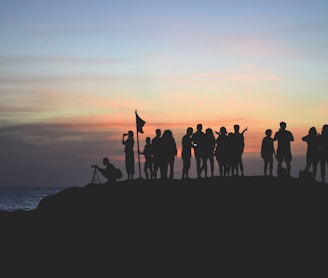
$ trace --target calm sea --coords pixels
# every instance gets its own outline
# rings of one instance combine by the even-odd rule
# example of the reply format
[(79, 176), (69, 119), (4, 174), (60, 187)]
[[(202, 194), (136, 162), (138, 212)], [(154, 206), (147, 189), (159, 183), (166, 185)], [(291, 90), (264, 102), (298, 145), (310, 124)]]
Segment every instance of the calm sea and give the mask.
[(38, 205), (40, 200), (45, 197), (56, 193), (60, 191), (66, 189), (62, 187), (0, 187), (0, 211), (29, 210), (35, 209)]

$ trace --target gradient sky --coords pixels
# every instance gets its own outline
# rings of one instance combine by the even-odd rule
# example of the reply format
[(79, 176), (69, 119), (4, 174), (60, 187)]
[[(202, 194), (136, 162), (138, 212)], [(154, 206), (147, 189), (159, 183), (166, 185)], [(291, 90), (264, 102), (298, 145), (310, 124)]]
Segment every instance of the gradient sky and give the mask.
[[(139, 134), (140, 148), (143, 148), (146, 136), (154, 137), (156, 128), (171, 129), (180, 150), (182, 137), (188, 125), (195, 128), (198, 122), (217, 131), (223, 125), (231, 132), (235, 123), (248, 130), (245, 134), (246, 147), (244, 157), (246, 175), (262, 174), (263, 163), (259, 155), (261, 141), (267, 128), (277, 131), (281, 120), (287, 122), (287, 129), (294, 133), (292, 175), (296, 175), (305, 165), (306, 144), (300, 140), (312, 125), (320, 132), (323, 124), (328, 123), (328, 65), (328, 1), (279, 1), (216, 0), (188, 1), (184, 0), (144, 1), (58, 0), (54, 1), (32, 0), (1, 0), (0, 19), (0, 163), (1, 186), (82, 186), (90, 182), (92, 174), (91, 164), (101, 164), (105, 155), (124, 172), (124, 149), (121, 143), (122, 133), (130, 129), (135, 131), (135, 108), (146, 123), (143, 134)], [(176, 164), (176, 178), (181, 178), (181, 157), (179, 152)], [(136, 154), (136, 178), (139, 175)], [(196, 170), (193, 158), (191, 171)]]

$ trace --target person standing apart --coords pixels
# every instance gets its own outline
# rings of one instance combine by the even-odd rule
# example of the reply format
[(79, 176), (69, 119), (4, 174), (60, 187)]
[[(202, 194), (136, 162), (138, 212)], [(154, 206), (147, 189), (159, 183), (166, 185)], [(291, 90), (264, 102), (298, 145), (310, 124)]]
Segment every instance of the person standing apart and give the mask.
[(267, 173), (269, 167), (269, 175), (272, 176), (273, 166), (273, 155), (276, 156), (276, 153), (274, 147), (274, 142), (272, 137), (272, 131), (271, 129), (267, 129), (265, 132), (265, 136), (266, 135), (262, 140), (261, 149), (261, 156), (264, 161), (264, 175), (267, 176)]
[(125, 150), (125, 164), (126, 170), (128, 177), (129, 180), (132, 180), (135, 172), (134, 159), (134, 134), (131, 130), (127, 132), (129, 133), (124, 133), (122, 139), (122, 143), (125, 147), (124, 152)]
[(282, 163), (285, 162), (286, 164), (286, 171), (289, 176), (291, 172), (291, 163), (292, 159), (291, 148), (291, 144), (294, 140), (293, 134), (289, 131), (285, 129), (287, 125), (285, 122), (280, 122), (280, 129), (275, 133), (274, 137), (274, 141), (278, 141), (277, 152), (278, 167), (277, 171), (278, 175), (282, 175)]
[(111, 164), (108, 157), (104, 157), (103, 160), (103, 165), (106, 167), (102, 168), (97, 165), (92, 165), (92, 167), (99, 171), (107, 180), (107, 183), (112, 183), (116, 181), (117, 179), (121, 178), (121, 174), (122, 174), (120, 169), (115, 167), (112, 163)]

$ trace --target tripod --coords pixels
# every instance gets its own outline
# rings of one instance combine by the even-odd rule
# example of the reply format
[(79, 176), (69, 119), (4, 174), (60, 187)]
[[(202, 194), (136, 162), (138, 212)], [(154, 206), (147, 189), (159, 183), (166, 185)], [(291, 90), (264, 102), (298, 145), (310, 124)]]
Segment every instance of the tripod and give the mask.
[(92, 184), (96, 183), (100, 184), (101, 183), (100, 180), (97, 170), (97, 169), (96, 167), (92, 167), (94, 168), (92, 177), (91, 182)]

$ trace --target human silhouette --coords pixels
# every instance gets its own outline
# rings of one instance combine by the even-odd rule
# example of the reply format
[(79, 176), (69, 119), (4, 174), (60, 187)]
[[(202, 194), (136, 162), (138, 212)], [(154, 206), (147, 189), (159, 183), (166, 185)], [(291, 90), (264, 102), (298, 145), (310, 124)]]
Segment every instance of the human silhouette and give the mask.
[(232, 176), (236, 173), (237, 175), (237, 166), (236, 153), (236, 149), (234, 146), (234, 136), (233, 132), (229, 132), (227, 136), (226, 148), (227, 156), (227, 174), (228, 176)]
[(193, 129), (192, 127), (188, 127), (186, 131), (186, 133), (182, 138), (182, 147), (181, 156), (183, 161), (182, 178), (182, 179), (187, 178), (189, 178), (189, 173), (191, 162), (191, 155), (192, 155), (191, 151), (193, 146), (192, 144), (192, 140), (191, 138), (193, 133)]
[(328, 124), (324, 124), (322, 128), (322, 130), (321, 134), (319, 138), (320, 158), (321, 177), (322, 182), (325, 183), (326, 166), (328, 166)]
[(152, 146), (153, 162), (153, 169), (154, 179), (157, 179), (157, 174), (160, 166), (160, 162), (161, 158), (160, 159), (161, 145), (161, 128), (160, 130), (159, 128), (155, 130), (155, 136), (152, 140), (151, 142)]
[(102, 168), (97, 165), (92, 165), (92, 167), (99, 171), (107, 180), (110, 183), (114, 182), (122, 177), (122, 173), (120, 169), (115, 167), (112, 163), (111, 164), (108, 157), (104, 157), (103, 160), (103, 165), (106, 167)]
[(124, 133), (122, 139), (122, 143), (125, 147), (124, 152), (125, 150), (125, 164), (126, 170), (128, 177), (129, 180), (133, 179), (133, 178), (135, 171), (134, 160), (134, 135), (133, 131), (129, 130), (128, 133)]
[(236, 175), (239, 175), (239, 169), (242, 177), (243, 175), (244, 177), (244, 170), (242, 158), (242, 155), (244, 151), (244, 145), (245, 147), (244, 138), (244, 134), (246, 130), (247, 132), (247, 128), (245, 128), (241, 133), (240, 131), (240, 127), (237, 123), (234, 126), (234, 131), (232, 139), (232, 150), (231, 148), (232, 154), (232, 158), (234, 167), (233, 167), (232, 171), (234, 170), (236, 171)]
[(291, 168), (292, 155), (291, 150), (291, 144), (294, 140), (293, 134), (289, 131), (285, 129), (287, 125), (284, 121), (280, 122), (280, 129), (275, 133), (274, 137), (274, 141), (278, 141), (277, 152), (278, 168), (277, 170), (278, 176), (282, 176), (282, 163), (285, 162), (286, 164), (286, 173), (290, 176)]
[[(177, 148), (176, 143), (171, 130), (164, 130), (161, 141), (160, 161), (160, 165), (161, 179), (166, 179), (168, 178), (173, 179), (174, 175), (174, 166), (175, 158), (177, 154)], [(169, 174), (168, 172), (169, 169)]]
[(215, 132), (218, 134), (215, 144), (216, 144), (215, 149), (215, 155), (219, 168), (219, 175), (222, 176), (228, 176), (229, 174), (228, 155), (229, 157), (228, 148), (228, 139), (226, 127), (222, 126), (219, 132)]
[(201, 123), (200, 123), (198, 124), (197, 125), (196, 132), (192, 135), (192, 139), (194, 151), (194, 154), (196, 162), (197, 177), (200, 178), (201, 178), (201, 173), (203, 168), (204, 162), (204, 141), (205, 133), (202, 131), (203, 127)]
[(306, 142), (307, 144), (306, 161), (306, 165), (304, 171), (308, 172), (312, 165), (313, 175), (314, 179), (316, 176), (317, 170), (317, 166), (319, 162), (319, 139), (317, 131), (315, 127), (311, 127), (309, 130), (307, 135), (302, 137), (302, 141)]
[(153, 163), (152, 147), (151, 143), (151, 139), (150, 137), (146, 137), (145, 141), (146, 141), (143, 151), (138, 152), (143, 155), (144, 155), (145, 159), (144, 166), (144, 172), (147, 180), (148, 179), (152, 179), (154, 178)]
[[(261, 156), (264, 161), (264, 175), (267, 176), (268, 173), (270, 175), (268, 176), (272, 176), (273, 166), (273, 156), (276, 156), (276, 153), (274, 147), (274, 142), (272, 137), (272, 130), (270, 129), (266, 129), (265, 134), (266, 136), (262, 139), (261, 150)], [(268, 172), (268, 167), (269, 169), (269, 173), (266, 172)]]
[(214, 176), (214, 153), (216, 140), (214, 134), (213, 130), (211, 128), (207, 128), (205, 131), (204, 142), (204, 157), (203, 170), (206, 178), (207, 176), (208, 178), (208, 171), (207, 162), (209, 162), (211, 178), (212, 177)]

